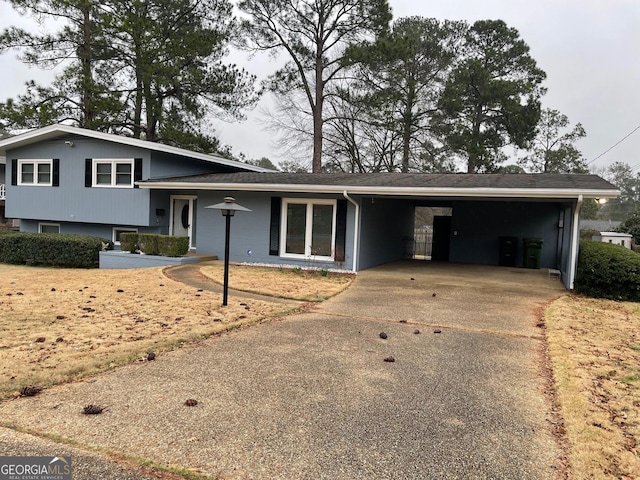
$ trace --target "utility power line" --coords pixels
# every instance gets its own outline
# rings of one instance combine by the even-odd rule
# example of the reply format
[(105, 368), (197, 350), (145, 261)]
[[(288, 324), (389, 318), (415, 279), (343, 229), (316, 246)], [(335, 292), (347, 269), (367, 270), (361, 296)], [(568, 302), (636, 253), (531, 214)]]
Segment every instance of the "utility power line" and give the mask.
[(638, 130), (640, 129), (640, 125), (637, 126), (637, 127), (633, 129), (630, 133), (625, 136), (620, 140), (612, 146), (599, 155), (593, 159), (586, 163), (586, 165), (590, 165), (591, 164), (603, 156), (614, 148), (620, 144)]

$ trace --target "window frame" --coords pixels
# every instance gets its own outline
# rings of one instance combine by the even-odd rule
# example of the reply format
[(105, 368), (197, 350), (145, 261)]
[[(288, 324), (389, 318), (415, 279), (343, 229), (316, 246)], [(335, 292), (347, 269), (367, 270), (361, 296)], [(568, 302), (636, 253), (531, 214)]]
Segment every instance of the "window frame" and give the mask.
[[(53, 186), (53, 178), (54, 174), (53, 159), (18, 159), (17, 164), (17, 186), (35, 186), (42, 187)], [(38, 165), (49, 165), (49, 180), (47, 183), (38, 181)], [(33, 182), (23, 182), (23, 167), (27, 164), (33, 164)]]
[[(337, 199), (327, 199), (287, 198), (282, 198), (280, 230), (280, 235), (279, 256), (284, 258), (299, 259), (311, 259), (321, 261), (334, 261), (335, 257), (336, 244), (337, 216)], [(314, 205), (330, 205), (332, 209), (331, 242), (331, 256), (319, 255), (314, 255), (311, 249), (311, 243), (313, 236), (313, 209)], [(304, 239), (305, 253), (303, 254), (290, 253), (286, 251), (287, 239), (287, 214), (289, 204), (302, 204), (306, 205), (305, 228), (305, 235)]]
[[(58, 223), (44, 222), (39, 222), (38, 225), (38, 233), (61, 234), (60, 233), (60, 224)], [(56, 232), (44, 232), (42, 231), (42, 227), (57, 227), (58, 231)]]
[[(135, 159), (133, 158), (120, 159), (108, 158), (93, 158), (91, 167), (92, 185), (90, 186), (97, 188), (134, 188), (135, 180)], [(131, 180), (129, 184), (117, 184), (117, 164), (125, 164), (130, 165), (131, 170), (130, 171)], [(110, 182), (109, 184), (97, 182), (98, 176), (98, 164), (107, 164), (111, 166), (110, 177)]]
[(121, 243), (119, 240), (117, 241), (116, 231), (118, 231), (121, 233), (139, 233), (138, 228), (132, 227), (113, 227), (112, 230), (112, 240), (115, 246), (116, 245), (121, 245)]

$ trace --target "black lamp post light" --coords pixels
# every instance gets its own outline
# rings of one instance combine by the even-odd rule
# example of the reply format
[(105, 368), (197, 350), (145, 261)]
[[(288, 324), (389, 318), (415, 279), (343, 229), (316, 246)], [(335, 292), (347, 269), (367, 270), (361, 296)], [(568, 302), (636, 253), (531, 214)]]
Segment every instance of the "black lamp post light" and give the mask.
[(229, 255), (230, 237), (230, 220), (232, 216), (234, 216), (236, 211), (251, 211), (251, 210), (235, 203), (235, 199), (232, 197), (225, 197), (224, 202), (205, 207), (207, 208), (220, 210), (226, 220), (225, 235), (225, 250), (224, 269), (223, 292), (223, 306), (227, 306), (228, 294)]

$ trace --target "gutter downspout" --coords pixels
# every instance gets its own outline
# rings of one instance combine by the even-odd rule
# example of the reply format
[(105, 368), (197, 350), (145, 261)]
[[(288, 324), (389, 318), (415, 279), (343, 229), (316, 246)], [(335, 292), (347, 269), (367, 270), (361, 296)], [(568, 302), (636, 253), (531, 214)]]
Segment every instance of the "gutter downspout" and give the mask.
[(571, 239), (571, 251), (569, 271), (568, 288), (572, 291), (574, 288), (574, 282), (576, 274), (579, 243), (579, 217), (580, 211), (583, 201), (583, 196), (581, 193), (578, 197), (573, 217)]
[(353, 199), (349, 196), (347, 191), (345, 189), (342, 196), (355, 206), (354, 238), (353, 253), (352, 270), (355, 274), (357, 271), (358, 257), (359, 249), (358, 251), (359, 241), (359, 231), (360, 227), (359, 223), (360, 211), (360, 205)]

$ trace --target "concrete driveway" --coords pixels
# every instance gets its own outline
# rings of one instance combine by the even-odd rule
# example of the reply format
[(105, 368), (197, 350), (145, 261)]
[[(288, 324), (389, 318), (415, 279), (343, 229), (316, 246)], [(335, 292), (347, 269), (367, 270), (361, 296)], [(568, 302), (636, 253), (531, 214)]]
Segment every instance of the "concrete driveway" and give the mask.
[[(558, 279), (547, 279), (546, 271), (414, 262), (400, 262), (362, 272), (349, 290), (304, 314), (234, 332), (159, 357), (156, 362), (126, 366), (85, 382), (52, 388), (33, 398), (28, 412), (16, 402), (0, 404), (0, 418), (75, 440), (224, 478), (281, 479), (431, 479), (551, 479), (559, 476), (561, 454), (550, 431), (538, 350), (542, 343), (541, 330), (536, 325), (541, 307), (565, 291)], [(109, 403), (109, 411), (99, 416), (77, 416), (77, 404)], [(200, 400), (195, 409), (182, 406), (186, 397)], [(394, 363), (382, 361), (389, 356), (396, 358)], [(387, 340), (378, 336), (384, 330)]]

